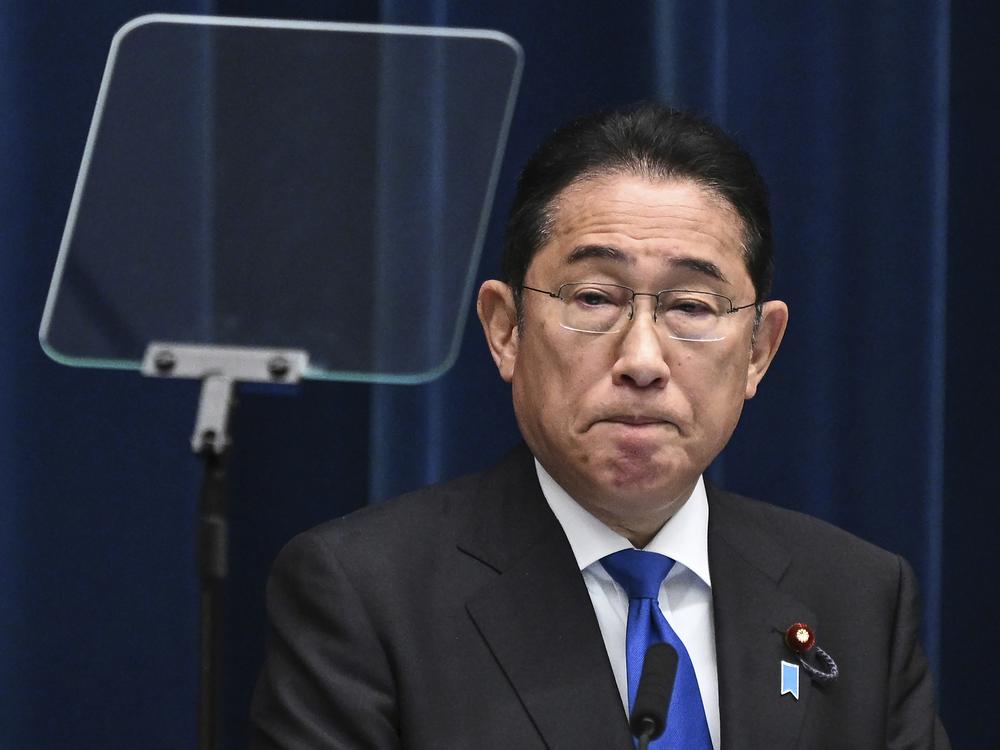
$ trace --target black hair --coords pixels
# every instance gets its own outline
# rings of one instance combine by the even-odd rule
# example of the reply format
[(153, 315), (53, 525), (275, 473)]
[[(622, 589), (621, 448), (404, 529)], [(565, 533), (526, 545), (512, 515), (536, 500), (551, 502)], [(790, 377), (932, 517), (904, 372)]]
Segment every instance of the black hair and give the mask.
[(744, 260), (755, 289), (757, 308), (769, 294), (773, 275), (772, 233), (766, 186), (748, 153), (719, 127), (690, 113), (648, 101), (622, 109), (611, 110), (572, 121), (558, 130), (537, 150), (520, 175), (508, 222), (501, 266), (502, 279), (514, 289), (519, 315), (521, 306), (520, 289), (533, 256), (551, 235), (554, 200), (570, 185), (582, 179), (619, 174), (631, 174), (652, 179), (690, 179), (725, 200), (737, 212), (744, 226)]

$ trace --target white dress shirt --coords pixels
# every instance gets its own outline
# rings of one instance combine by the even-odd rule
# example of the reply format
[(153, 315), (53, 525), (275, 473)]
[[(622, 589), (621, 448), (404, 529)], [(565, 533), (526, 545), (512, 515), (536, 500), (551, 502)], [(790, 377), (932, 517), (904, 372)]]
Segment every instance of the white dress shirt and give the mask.
[[(720, 723), (711, 582), (708, 563), (707, 538), (709, 509), (703, 480), (700, 476), (690, 497), (643, 549), (665, 555), (676, 561), (659, 589), (659, 603), (664, 616), (685, 645), (693, 663), (714, 749), (720, 749)], [(626, 643), (628, 597), (601, 564), (601, 558), (618, 551), (634, 548), (630, 541), (614, 532), (572, 499), (536, 460), (535, 465), (543, 494), (567, 536), (590, 595), (626, 714), (628, 710)]]

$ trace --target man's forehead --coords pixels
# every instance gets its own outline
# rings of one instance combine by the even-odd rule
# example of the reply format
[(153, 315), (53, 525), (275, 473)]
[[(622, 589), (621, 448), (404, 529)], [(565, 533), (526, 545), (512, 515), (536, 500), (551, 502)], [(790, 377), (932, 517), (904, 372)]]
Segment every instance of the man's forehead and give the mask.
[(718, 190), (694, 177), (679, 175), (660, 176), (626, 171), (582, 175), (572, 180), (554, 196), (556, 201), (565, 198), (579, 199), (595, 192), (609, 189), (613, 190), (630, 185), (637, 186), (645, 186), (655, 190), (661, 189), (686, 190), (698, 193), (728, 208), (733, 208), (729, 202)]
[(644, 232), (655, 233), (667, 229), (680, 232), (686, 229), (696, 232), (711, 224), (742, 246), (744, 227), (743, 219), (729, 201), (711, 188), (689, 178), (655, 178), (626, 173), (585, 177), (575, 180), (555, 196), (547, 212), (549, 234), (553, 236), (594, 228), (601, 228), (604, 221), (625, 231), (634, 231), (641, 237)]
[(649, 266), (651, 258), (657, 269), (693, 271), (729, 283), (722, 267), (737, 261), (745, 268), (744, 222), (730, 203), (716, 193), (693, 180), (680, 178), (657, 179), (629, 174), (616, 174), (577, 180), (557, 195), (550, 212), (548, 238), (540, 249), (550, 263), (573, 266), (613, 264), (622, 267), (634, 267), (640, 260)]

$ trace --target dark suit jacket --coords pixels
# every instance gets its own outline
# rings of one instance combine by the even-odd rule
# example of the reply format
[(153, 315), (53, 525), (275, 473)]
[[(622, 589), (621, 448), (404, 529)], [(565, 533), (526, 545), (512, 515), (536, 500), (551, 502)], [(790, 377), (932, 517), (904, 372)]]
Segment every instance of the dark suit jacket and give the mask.
[[(318, 527), (294, 539), (280, 555), (267, 589), (271, 630), (267, 655), (253, 703), (254, 747), (292, 749), (525, 750), (549, 748), (608, 750), (633, 746), (591, 601), (567, 540), (541, 493), (530, 454), (522, 447), (492, 471), (430, 488)], [(709, 557), (713, 586), (723, 747), (729, 750), (795, 748), (948, 748), (948, 741), (936, 717), (931, 677), (917, 640), (918, 608), (913, 573), (903, 560), (815, 519), (710, 488)], [(783, 641), (784, 630), (795, 620), (813, 625), (819, 645), (837, 659), (841, 676), (828, 686), (814, 685), (802, 671), (800, 698), (779, 694), (780, 660), (793, 660)]]

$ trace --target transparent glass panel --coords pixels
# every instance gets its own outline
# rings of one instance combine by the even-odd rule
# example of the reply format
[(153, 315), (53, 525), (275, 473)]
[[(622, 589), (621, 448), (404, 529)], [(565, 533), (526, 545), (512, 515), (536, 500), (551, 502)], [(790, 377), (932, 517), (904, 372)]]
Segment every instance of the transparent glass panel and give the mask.
[(39, 334), (46, 353), (64, 364), (138, 369), (147, 343), (162, 342), (303, 349), (310, 355), (309, 378), (419, 383), (445, 371), (457, 355), (521, 68), (521, 49), (508, 36), (485, 31), (155, 15), (138, 18), (120, 29), (113, 42)]

